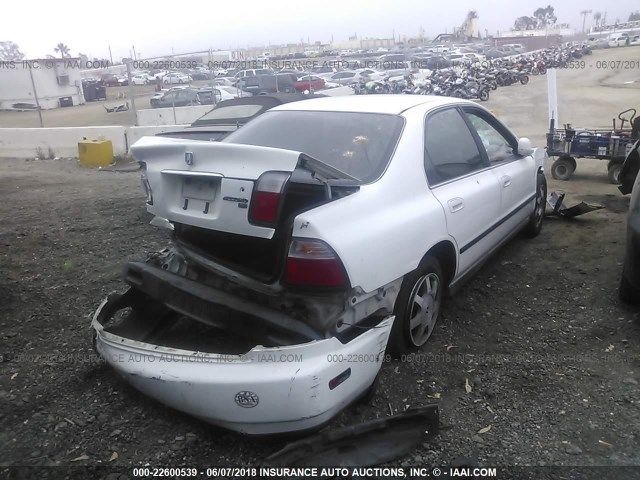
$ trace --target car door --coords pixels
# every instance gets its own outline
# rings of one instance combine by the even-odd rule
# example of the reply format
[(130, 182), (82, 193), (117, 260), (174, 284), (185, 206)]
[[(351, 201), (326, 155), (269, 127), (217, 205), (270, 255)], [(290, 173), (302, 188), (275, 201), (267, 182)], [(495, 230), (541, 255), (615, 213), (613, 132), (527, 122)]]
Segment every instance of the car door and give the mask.
[(517, 139), (511, 132), (494, 117), (482, 109), (464, 106), (462, 109), (481, 145), (481, 151), (486, 156), (492, 171), (500, 187), (501, 196), (499, 218), (501, 223), (498, 228), (502, 235), (507, 235), (520, 226), (529, 216), (532, 212), (536, 189), (536, 165), (532, 156), (522, 156), (517, 154)]
[(193, 104), (196, 100), (196, 96), (194, 92), (187, 89), (183, 89), (176, 92), (175, 106), (185, 106)]
[(480, 152), (478, 144), (460, 111), (455, 107), (448, 107), (429, 114), (425, 122), (425, 168), (429, 184), (433, 194), (442, 206), (446, 217), (448, 233), (454, 238), (459, 250), (458, 276), (464, 274), (483, 258), (499, 240), (493, 228), (499, 212), (500, 202), (500, 189), (484, 155)]
[(169, 107), (173, 106), (173, 105), (176, 100), (176, 92), (168, 92), (161, 98), (159, 103), (161, 107)]

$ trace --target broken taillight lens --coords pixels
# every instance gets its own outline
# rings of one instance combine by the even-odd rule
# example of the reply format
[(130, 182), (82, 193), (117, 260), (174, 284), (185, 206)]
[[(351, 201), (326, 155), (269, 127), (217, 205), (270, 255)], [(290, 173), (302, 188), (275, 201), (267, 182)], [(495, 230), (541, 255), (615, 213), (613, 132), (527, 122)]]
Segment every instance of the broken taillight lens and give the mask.
[(308, 287), (344, 287), (349, 283), (342, 262), (332, 248), (323, 241), (314, 239), (292, 239), (289, 250), (286, 267), (286, 283), (290, 285)]
[(253, 224), (274, 227), (277, 222), (285, 187), (290, 176), (290, 172), (283, 172), (269, 171), (262, 174), (255, 183), (248, 215), (249, 221)]

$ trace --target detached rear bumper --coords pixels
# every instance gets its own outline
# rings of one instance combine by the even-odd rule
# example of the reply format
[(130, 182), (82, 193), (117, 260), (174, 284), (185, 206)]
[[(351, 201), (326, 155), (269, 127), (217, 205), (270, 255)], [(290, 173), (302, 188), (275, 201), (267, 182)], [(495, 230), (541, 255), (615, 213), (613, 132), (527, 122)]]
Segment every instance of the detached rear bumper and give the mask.
[(335, 338), (312, 341), (308, 343), (272, 348), (257, 346), (242, 355), (227, 355), (181, 350), (128, 339), (105, 331), (99, 320), (101, 311), (109, 306), (106, 299), (95, 313), (92, 325), (96, 332), (96, 351), (132, 385), (144, 393), (171, 407), (225, 428), (248, 434), (267, 434), (312, 429), (325, 423), (365, 392), (372, 384), (381, 366), (394, 318), (392, 315), (345, 345)]

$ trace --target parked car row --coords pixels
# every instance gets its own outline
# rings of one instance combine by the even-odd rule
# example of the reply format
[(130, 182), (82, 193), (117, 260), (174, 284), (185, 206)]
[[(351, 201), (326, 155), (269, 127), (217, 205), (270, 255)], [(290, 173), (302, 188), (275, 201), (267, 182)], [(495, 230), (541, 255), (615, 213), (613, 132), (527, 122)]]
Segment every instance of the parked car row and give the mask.
[(218, 87), (214, 89), (210, 87), (175, 87), (170, 89), (159, 91), (150, 99), (150, 104), (152, 108), (180, 107), (184, 106), (203, 105), (212, 105), (224, 100), (232, 99), (238, 96), (233, 94), (224, 87)]

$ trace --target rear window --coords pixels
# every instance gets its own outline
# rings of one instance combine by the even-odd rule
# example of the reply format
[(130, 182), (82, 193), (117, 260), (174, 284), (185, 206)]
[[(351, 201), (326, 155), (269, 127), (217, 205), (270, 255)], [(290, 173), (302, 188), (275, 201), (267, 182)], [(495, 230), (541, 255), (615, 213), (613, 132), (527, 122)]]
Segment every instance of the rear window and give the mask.
[(223, 142), (271, 147), (299, 151), (351, 175), (363, 183), (374, 181), (383, 173), (397, 144), (404, 122), (401, 116), (387, 114), (342, 112), (302, 111), (271, 111), (260, 116), (225, 138)]

